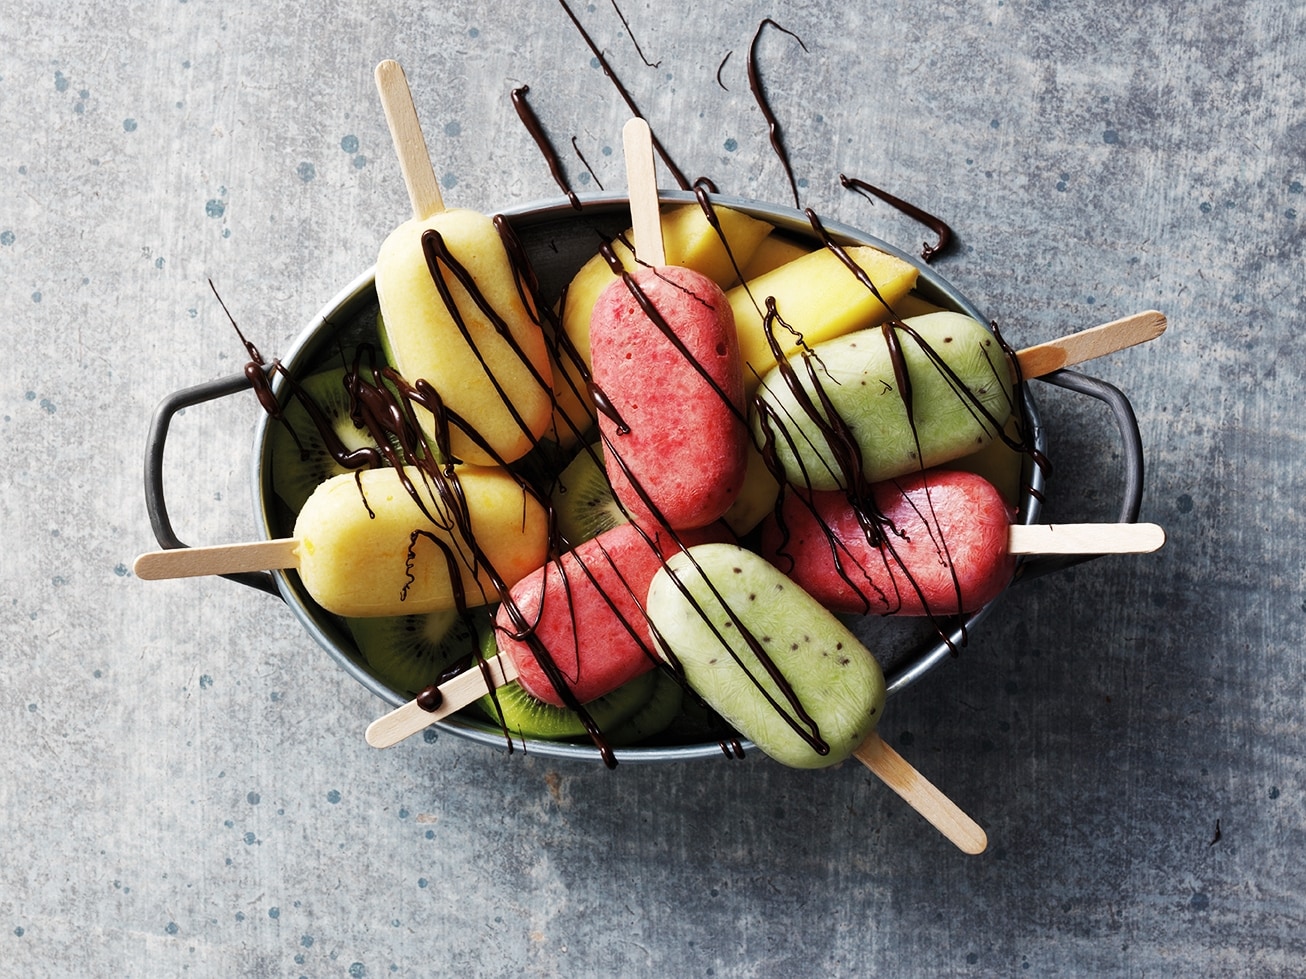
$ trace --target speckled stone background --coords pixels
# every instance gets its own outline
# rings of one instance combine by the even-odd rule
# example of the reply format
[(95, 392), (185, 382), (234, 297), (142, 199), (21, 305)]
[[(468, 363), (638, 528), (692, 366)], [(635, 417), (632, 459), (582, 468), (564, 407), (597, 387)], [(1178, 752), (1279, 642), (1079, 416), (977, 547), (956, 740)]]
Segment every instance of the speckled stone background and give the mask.
[[(266, 355), (284, 352), (322, 304), (363, 268), (408, 207), (371, 81), (374, 63), (392, 55), (406, 64), (448, 200), (487, 211), (559, 194), (508, 99), (524, 83), (580, 190), (597, 189), (569, 147), (572, 136), (609, 190), (623, 185), (618, 132), (627, 115), (558, 2), (216, 4), (203, 0), (91, 4), (38, 0), (0, 10), (0, 313), (10, 353), (0, 365), (4, 494), (0, 954), (5, 974), (78, 976), (793, 975), (1300, 975), (1306, 956), (1301, 387), (1306, 363), (1303, 222), (1306, 217), (1306, 9), (1293, 1), (729, 3), (709, 14), (618, 0), (648, 67), (608, 1), (575, 7), (683, 169), (730, 192), (783, 203), (788, 189), (744, 77), (750, 40), (768, 15), (796, 34), (762, 33), (760, 61), (808, 206), (914, 249), (922, 230), (840, 188), (840, 171), (878, 183), (948, 219), (961, 246), (937, 266), (1022, 345), (1154, 306), (1171, 318), (1163, 339), (1093, 366), (1132, 398), (1149, 452), (1144, 517), (1166, 525), (1170, 542), (1155, 557), (1107, 559), (1015, 589), (962, 655), (891, 701), (882, 733), (985, 824), (992, 847), (977, 859), (958, 854), (862, 769), (793, 773), (762, 759), (604, 769), (498, 752), (445, 734), (376, 753), (361, 733), (384, 706), (335, 667), (277, 600), (219, 580), (143, 584), (128, 571), (134, 554), (154, 546), (142, 499), (141, 458), (148, 415), (167, 392), (237, 371), (244, 355), (207, 282)], [(248, 471), (257, 406), (245, 395), (186, 411), (169, 441), (168, 488), (179, 535), (195, 543), (244, 540), (255, 527)], [(1111, 518), (1120, 487), (1114, 435), (1100, 408), (1039, 387), (1057, 466), (1048, 508), (1053, 519)]]

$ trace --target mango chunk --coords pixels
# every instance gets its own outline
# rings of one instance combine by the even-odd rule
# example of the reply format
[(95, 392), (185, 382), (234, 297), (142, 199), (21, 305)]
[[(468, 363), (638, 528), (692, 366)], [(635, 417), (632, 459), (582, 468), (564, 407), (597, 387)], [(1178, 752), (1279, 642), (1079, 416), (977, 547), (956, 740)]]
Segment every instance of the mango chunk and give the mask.
[(830, 249), (814, 251), (726, 292), (733, 310), (744, 364), (745, 384), (751, 394), (762, 376), (776, 365), (763, 325), (767, 298), (774, 298), (779, 317), (798, 335), (777, 324), (772, 328), (784, 357), (799, 351), (799, 336), (809, 346), (884, 323), (892, 314), (890, 309), (913, 289), (918, 273), (914, 265), (871, 246), (853, 246), (845, 250), (875, 286), (878, 296)]
[(772, 234), (763, 239), (747, 264), (742, 267), (742, 277), (744, 281), (751, 280), (776, 269), (813, 251), (816, 246), (811, 242), (804, 242), (779, 234)]

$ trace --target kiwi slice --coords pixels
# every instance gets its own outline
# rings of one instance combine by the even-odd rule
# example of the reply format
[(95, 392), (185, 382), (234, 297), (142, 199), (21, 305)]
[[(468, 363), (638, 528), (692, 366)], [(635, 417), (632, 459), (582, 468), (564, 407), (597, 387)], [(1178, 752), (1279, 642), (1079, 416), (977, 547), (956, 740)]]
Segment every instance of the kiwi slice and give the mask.
[(583, 448), (561, 473), (550, 498), (556, 514), (558, 531), (569, 546), (574, 547), (611, 528), (629, 521), (617, 503), (602, 464), (602, 447), (597, 443), (587, 448)]
[(607, 732), (609, 742), (615, 746), (633, 745), (662, 734), (680, 715), (684, 698), (684, 689), (680, 681), (666, 670), (659, 668), (649, 674), (656, 679), (650, 698), (630, 717)]
[[(283, 411), (283, 419), (273, 422), (270, 434), (272, 477), (273, 490), (296, 514), (316, 487), (325, 480), (346, 471), (333, 457), (319, 428), (298, 396), (291, 396)], [(315, 373), (298, 382), (302, 394), (319, 407), (330, 427), (348, 450), (375, 448), (376, 444), (366, 429), (355, 426), (349, 414), (349, 395), (344, 382), (346, 371), (341, 367)]]
[(469, 659), (477, 649), (479, 621), (486, 616), (478, 611), (466, 613), (450, 610), (394, 617), (350, 618), (345, 620), (361, 655), (377, 678), (396, 690), (410, 696), (439, 680), (459, 659)]
[[(513, 681), (482, 697), (473, 706), (486, 718), (515, 736), (525, 739), (563, 740), (587, 737), (587, 732), (578, 712), (544, 703), (526, 692), (517, 681)], [(586, 704), (585, 709), (599, 729), (604, 732), (617, 728), (632, 717), (654, 696), (659, 671), (651, 671), (629, 681), (610, 693)], [(481, 653), (487, 658), (498, 653), (493, 628), (486, 628), (481, 632)]]
[[(490, 721), (507, 729), (510, 734), (524, 739), (565, 740), (587, 737), (587, 732), (577, 712), (547, 704), (531, 696), (515, 680), (495, 691), (498, 707), (488, 694), (474, 705)], [(652, 696), (658, 681), (652, 671), (633, 679), (612, 692), (585, 705), (585, 710), (602, 733), (621, 727)], [(609, 739), (614, 744), (625, 743)]]

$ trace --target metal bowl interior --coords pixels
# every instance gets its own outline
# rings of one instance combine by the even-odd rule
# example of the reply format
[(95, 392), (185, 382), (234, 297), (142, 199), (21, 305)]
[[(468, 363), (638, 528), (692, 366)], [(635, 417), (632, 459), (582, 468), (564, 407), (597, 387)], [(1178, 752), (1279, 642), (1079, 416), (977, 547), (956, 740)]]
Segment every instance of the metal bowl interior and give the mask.
[[(631, 222), (626, 197), (614, 194), (582, 196), (583, 208), (577, 211), (565, 199), (527, 205), (502, 212), (514, 227), (538, 275), (543, 298), (552, 303), (579, 268), (595, 254), (602, 239), (624, 232)], [(870, 616), (848, 622), (882, 662), (891, 696), (942, 664), (996, 605), (1000, 598), (943, 631), (931, 623)], [(375, 344), (378, 308), (372, 268), (349, 284), (316, 315), (280, 362), (294, 378), (339, 362), (339, 351), (364, 343)], [(317, 606), (293, 571), (276, 572), (279, 592), (312, 637), (351, 676), (391, 707), (410, 700), (410, 692), (395, 690), (373, 674), (358, 651), (344, 622)], [(271, 481), (269, 417), (262, 417), (257, 427), (251, 466), (261, 531), (269, 539), (293, 535), (294, 516), (274, 493)], [(842, 244), (868, 244), (894, 254), (919, 267), (917, 293), (929, 301), (988, 322), (980, 311), (919, 258), (846, 225), (826, 223), (826, 231)], [(804, 214), (792, 209), (714, 195), (713, 202), (773, 223), (779, 232), (811, 241), (815, 236)], [(615, 751), (620, 763), (670, 762), (722, 756), (722, 746), (715, 742), (678, 746), (634, 747)], [(457, 715), (437, 725), (445, 731), (501, 750), (510, 747), (503, 733), (495, 726)], [(545, 757), (601, 761), (594, 745), (533, 740), (512, 747)], [(1018, 520), (1036, 522), (1043, 488), (1042, 472), (1030, 466), (1023, 475), (1024, 485)], [(1033, 400), (1029, 398), (1035, 447), (1046, 453), (1046, 437)], [(660, 196), (668, 204), (693, 202), (693, 194), (668, 192)], [(273, 388), (281, 398), (286, 395), (284, 378), (277, 378)]]

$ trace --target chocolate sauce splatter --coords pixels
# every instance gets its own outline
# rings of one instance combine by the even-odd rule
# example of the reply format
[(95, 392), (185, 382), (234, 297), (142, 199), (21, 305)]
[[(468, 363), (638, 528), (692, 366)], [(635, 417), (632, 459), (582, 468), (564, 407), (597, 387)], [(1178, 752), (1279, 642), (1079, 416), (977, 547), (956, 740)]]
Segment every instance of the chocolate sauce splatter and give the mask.
[(243, 368), (244, 373), (264, 410), (273, 418), (280, 420), (282, 416), (280, 407), (271, 391), (270, 374), (276, 367), (275, 363), (270, 367), (264, 360), (256, 346), (246, 338), (218, 291), (213, 281), (208, 279), (210, 288), (244, 348), (249, 359)]
[[(603, 52), (597, 45), (592, 37), (585, 29), (571, 8), (565, 0), (557, 0), (590, 50), (604, 73), (610, 80), (633, 115), (638, 118), (644, 118), (633, 97), (614, 71)], [(653, 147), (682, 190), (688, 190), (692, 184), (674, 162), (655, 133), (652, 137)]]
[(581, 210), (581, 204), (576, 194), (570, 186), (558, 155), (554, 149), (541, 122), (526, 98), (530, 86), (523, 85), (511, 90), (511, 101), (519, 118), (526, 127), (546, 161), (553, 178), (570, 202), (572, 207), (577, 210)]
[(590, 175), (593, 181), (600, 191), (605, 190), (599, 178), (580, 149), (576, 138), (574, 135), (571, 139), (571, 144), (576, 155)]
[(717, 84), (723, 91), (729, 91), (722, 78), (722, 73), (726, 65), (734, 51), (728, 51), (719, 64), (715, 76)]
[(429, 713), (434, 713), (443, 705), (443, 696), (437, 685), (431, 685), (419, 692), (415, 698), (418, 705), (421, 709)]
[(912, 204), (862, 180), (849, 177), (841, 173), (839, 177), (841, 184), (848, 189), (879, 198), (930, 229), (935, 233), (937, 240), (936, 244), (922, 243), (921, 258), (928, 263), (937, 256), (949, 250), (953, 242), (953, 232), (949, 225), (940, 218)]
[(795, 208), (800, 206), (798, 187), (776, 115), (771, 108), (762, 86), (758, 61), (758, 47), (764, 29), (769, 26), (793, 37), (806, 52), (806, 45), (799, 36), (770, 18), (765, 18), (758, 27), (750, 45), (747, 75), (750, 89), (767, 122), (770, 142), (773, 149), (783, 166), (792, 192)]

